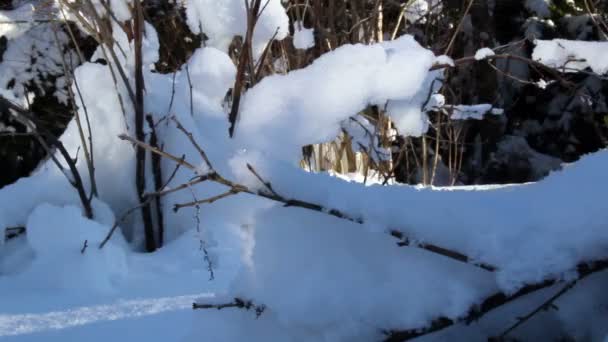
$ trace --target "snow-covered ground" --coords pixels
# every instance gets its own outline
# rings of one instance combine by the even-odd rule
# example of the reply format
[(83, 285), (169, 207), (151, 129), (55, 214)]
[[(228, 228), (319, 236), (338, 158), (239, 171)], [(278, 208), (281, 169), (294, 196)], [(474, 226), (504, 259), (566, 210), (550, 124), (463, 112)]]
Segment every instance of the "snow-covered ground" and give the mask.
[[(224, 247), (224, 266), (213, 271), (215, 279), (211, 280), (196, 234), (190, 232), (153, 254), (128, 253), (127, 258), (128, 273), (108, 289), (100, 290), (87, 284), (87, 274), (79, 273), (77, 269), (61, 270), (61, 265), (49, 266), (46, 270), (36, 269), (29, 273), (34, 256), (21, 250), (27, 249), (25, 237), (15, 239), (6, 244), (0, 255), (4, 272), (11, 268), (25, 268), (19, 276), (0, 272), (0, 340), (5, 341), (104, 341), (113, 340), (179, 341), (192, 330), (194, 317), (191, 306), (195, 301), (213, 298), (216, 294), (225, 292), (236, 271), (239, 259), (230, 261), (230, 254), (239, 254)], [(53, 286), (60, 277), (65, 281), (74, 282), (66, 286)], [(104, 272), (91, 265), (91, 272)], [(222, 246), (229, 246), (231, 241), (223, 241)]]

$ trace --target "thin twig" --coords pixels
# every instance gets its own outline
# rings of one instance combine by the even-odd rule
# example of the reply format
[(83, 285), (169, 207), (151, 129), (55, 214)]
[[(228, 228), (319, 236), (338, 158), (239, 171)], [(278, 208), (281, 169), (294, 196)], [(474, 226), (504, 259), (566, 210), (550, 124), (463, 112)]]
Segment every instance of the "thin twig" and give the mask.
[(517, 318), (517, 322), (502, 332), (499, 336), (498, 340), (502, 341), (508, 334), (540, 312), (548, 310), (557, 307), (553, 304), (557, 299), (563, 295), (571, 289), (576, 285), (578, 281), (574, 280), (566, 284), (563, 288), (525, 316)]
[(238, 298), (234, 298), (234, 302), (219, 304), (207, 304), (193, 303), (192, 308), (195, 309), (212, 309), (221, 310), (227, 308), (235, 308), (247, 310), (251, 310), (251, 309), (255, 310), (256, 316), (257, 318), (265, 311), (266, 307), (265, 305), (256, 305), (251, 301)]
[(186, 207), (190, 207), (197, 206), (201, 204), (210, 204), (218, 200), (234, 195), (239, 193), (240, 191), (235, 188), (233, 188), (233, 189), (215, 196), (200, 200), (194, 200), (196, 201), (180, 204), (175, 204), (173, 209), (176, 213), (179, 209)]
[(200, 155), (206, 164), (210, 171), (213, 171), (214, 169), (207, 155), (203, 149), (201, 147), (195, 140), (192, 133), (186, 130), (184, 127), (176, 117), (172, 117), (171, 119), (176, 123), (178, 129), (184, 133), (188, 138), (191, 143), (197, 150)]

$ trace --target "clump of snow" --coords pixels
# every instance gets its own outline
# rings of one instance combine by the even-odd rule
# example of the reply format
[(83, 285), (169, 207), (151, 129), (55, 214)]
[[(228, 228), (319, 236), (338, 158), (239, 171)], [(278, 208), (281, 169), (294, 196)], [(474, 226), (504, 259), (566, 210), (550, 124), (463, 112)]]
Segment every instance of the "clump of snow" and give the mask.
[[(272, 153), (282, 159), (292, 159), (300, 154), (299, 149), (304, 145), (326, 141), (335, 137), (339, 131), (341, 122), (372, 104), (384, 105), (387, 100), (404, 101), (399, 104), (399, 109), (388, 110), (400, 129), (418, 135), (427, 128), (421, 118), (420, 109), (422, 100), (406, 101), (419, 93), (426, 95), (427, 90), (421, 87), (434, 60), (433, 54), (419, 45), (411, 36), (404, 36), (394, 41), (367, 46), (363, 45), (346, 45), (320, 57), (310, 66), (287, 74), (267, 77), (246, 93), (243, 99), (236, 135), (244, 147), (252, 147)], [(308, 90), (303, 95), (302, 89)]]
[(304, 50), (311, 48), (315, 45), (314, 36), (314, 29), (310, 29), (304, 28), (303, 23), (298, 22), (294, 24), (295, 30), (293, 40), (294, 48)]
[(491, 104), (479, 104), (475, 105), (461, 105), (451, 106), (450, 109), (452, 113), (450, 117), (453, 120), (464, 120), (469, 119), (482, 120), (486, 114), (501, 115), (504, 111), (499, 108), (493, 108)]
[(442, 65), (447, 65), (451, 67), (454, 67), (454, 62), (452, 58), (446, 55), (440, 55), (435, 58), (435, 63), (433, 64)]
[[(234, 36), (245, 36), (247, 27), (245, 2), (238, 0), (227, 0), (223, 1), (209, 0), (185, 0), (189, 28), (195, 33), (203, 33), (210, 38), (207, 44), (226, 52)], [(253, 38), (254, 54), (259, 55), (276, 32), (276, 39), (280, 40), (286, 37), (289, 33), (288, 29), (289, 21), (284, 8), (280, 0), (271, 0), (263, 3), (263, 11), (256, 25)]]
[(429, 11), (429, 2), (426, 0), (415, 0), (409, 3), (405, 11), (404, 16), (408, 22), (413, 23), (424, 18)]
[(188, 62), (188, 71), (192, 79), (197, 81), (192, 83), (193, 89), (193, 100), (205, 108), (215, 108), (215, 111), (208, 111), (209, 114), (223, 117), (225, 115), (222, 109), (221, 104), (225, 97), (228, 89), (233, 86), (236, 73), (236, 67), (228, 55), (217, 49), (211, 47), (207, 47), (196, 50)]
[(478, 50), (477, 50), (474, 56), (475, 60), (483, 60), (487, 58), (495, 55), (495, 54), (493, 50), (489, 48), (482, 48)]
[(575, 41), (560, 39), (552, 40), (536, 40), (532, 58), (550, 67), (557, 68), (566, 72), (574, 72), (588, 68), (598, 74), (604, 74), (608, 73), (608, 60), (606, 57), (608, 54), (608, 42), (597, 42)]
[(111, 227), (88, 219), (83, 216), (80, 208), (71, 206), (58, 207), (47, 204), (42, 204), (35, 209), (28, 218), (26, 226), (27, 232), (27, 240), (35, 255), (34, 261), (21, 276), (37, 278), (31, 280), (34, 286), (54, 287), (60, 289), (96, 289), (100, 291), (111, 291), (114, 284), (127, 275), (127, 269), (125, 245), (120, 232), (116, 232), (103, 249), (98, 248)]
[(404, 136), (413, 136), (418, 137), (427, 132), (429, 125), (429, 121), (428, 117), (423, 109), (427, 100), (431, 101), (432, 95), (442, 86), (440, 81), (443, 77), (443, 72), (438, 70), (428, 73), (424, 81), (416, 94), (406, 99), (389, 101), (386, 109), (393, 121), (400, 134)]

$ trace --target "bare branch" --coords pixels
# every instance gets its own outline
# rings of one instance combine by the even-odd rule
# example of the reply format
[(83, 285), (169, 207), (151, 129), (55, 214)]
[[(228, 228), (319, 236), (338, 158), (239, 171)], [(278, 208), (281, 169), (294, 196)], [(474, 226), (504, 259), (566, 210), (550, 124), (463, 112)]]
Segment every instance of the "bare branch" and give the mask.
[[(223, 177), (215, 172), (204, 175), (205, 179), (227, 186), (231, 189), (227, 192), (204, 200), (182, 204), (176, 204), (174, 211), (184, 207), (199, 205), (202, 203), (210, 203), (219, 199), (224, 198), (237, 193), (246, 193), (269, 199), (278, 202), (283, 203), (285, 207), (296, 207), (319, 212), (342, 219), (361, 224), (365, 223), (362, 218), (354, 217), (335, 208), (328, 208), (318, 204), (297, 199), (287, 198), (275, 192), (271, 193), (260, 190), (253, 190), (243, 185), (231, 181)], [(396, 230), (392, 229), (390, 234), (396, 237), (397, 234), (400, 240), (399, 245), (404, 246), (414, 246), (459, 262), (463, 262), (483, 269), (489, 271), (496, 270), (495, 266), (485, 264), (469, 263), (472, 259), (458, 252), (452, 251), (449, 249), (430, 244), (411, 244), (408, 239)], [(128, 140), (141, 147), (181, 164), (194, 172), (198, 172), (197, 168), (183, 160), (166, 152), (157, 149), (145, 143), (136, 140), (122, 133), (119, 137), (124, 140)], [(267, 183), (258, 175), (263, 184)]]
[[(499, 307), (501, 307), (514, 301), (519, 298), (554, 285), (561, 281), (558, 279), (550, 279), (540, 283), (530, 284), (521, 288), (520, 290), (512, 294), (508, 295), (502, 292), (498, 292), (488, 297), (479, 305), (475, 305), (471, 307), (467, 315), (458, 319), (452, 319), (445, 317), (439, 317), (433, 320), (429, 326), (420, 328), (400, 331), (396, 330), (387, 332), (386, 342), (395, 342), (406, 341), (442, 330), (456, 324), (463, 323), (470, 324), (478, 320), (488, 313)], [(592, 274), (608, 269), (608, 259), (603, 259), (579, 264), (576, 269), (579, 275), (578, 282)]]

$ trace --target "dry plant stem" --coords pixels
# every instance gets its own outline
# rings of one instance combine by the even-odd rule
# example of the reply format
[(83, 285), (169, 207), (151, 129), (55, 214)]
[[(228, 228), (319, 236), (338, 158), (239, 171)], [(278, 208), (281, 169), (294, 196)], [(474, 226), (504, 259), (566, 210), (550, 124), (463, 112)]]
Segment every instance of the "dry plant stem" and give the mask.
[(252, 301), (248, 300), (244, 300), (240, 298), (234, 298), (234, 302), (219, 304), (207, 304), (193, 303), (192, 309), (214, 309), (219, 310), (227, 308), (235, 308), (247, 310), (251, 310), (251, 309), (255, 310), (256, 316), (259, 317), (263, 313), (265, 309), (265, 305), (255, 305)]
[[(86, 2), (89, 7), (94, 20), (96, 22), (99, 29), (99, 33), (94, 33), (93, 36), (98, 38), (98, 42), (102, 47), (105, 57), (107, 58), (106, 52), (108, 53), (112, 60), (113, 64), (121, 78), (129, 96), (133, 104), (137, 103), (135, 93), (123, 68), (118, 57), (115, 52), (113, 46), (115, 45), (120, 48), (117, 42), (115, 42), (110, 29), (102, 18), (100, 17), (91, 1), (92, 0), (86, 0)], [(143, 21), (141, 24), (143, 30)], [(108, 63), (109, 66), (112, 63)]]
[(585, 8), (592, 21), (596, 27), (598, 31), (601, 35), (604, 40), (608, 39), (608, 27), (605, 22), (604, 23), (602, 19), (601, 21), (601, 15), (597, 20), (589, 4), (588, 0), (584, 0), (583, 3), (584, 1)]
[(257, 64), (255, 75), (252, 80), (252, 86), (256, 84), (262, 79), (262, 75), (267, 57), (275, 40), (276, 36), (278, 33), (278, 28), (273, 35), (271, 39), (266, 46)]
[[(19, 121), (31, 130), (41, 145), (45, 150), (58, 168), (65, 174), (69, 182), (77, 191), (87, 218), (93, 219), (93, 210), (91, 204), (91, 198), (87, 196), (81, 176), (76, 165), (76, 161), (69, 155), (62, 142), (51, 133), (42, 128), (37, 122), (34, 115), (1, 96), (0, 97), (0, 107), (9, 109), (13, 111)], [(71, 173), (71, 179), (67, 175), (66, 171), (47, 144), (45, 139), (49, 140), (52, 146), (56, 148), (64, 159)]]
[[(233, 137), (239, 110), (241, 96), (244, 89), (246, 80), (245, 79), (246, 69), (251, 67), (253, 56), (251, 55), (252, 47), (253, 33), (256, 25), (261, 5), (261, 0), (253, 0), (253, 4), (251, 7), (248, 0), (244, 0), (247, 8), (247, 27), (246, 36), (241, 49), (234, 88), (233, 89), (233, 93), (232, 106), (229, 115), (229, 124), (230, 122), (229, 133), (230, 137)], [(250, 75), (252, 76), (256, 74), (250, 70)]]
[(424, 186), (429, 185), (428, 180), (428, 145), (427, 143), (426, 134), (422, 136), (422, 173), (423, 177), (422, 182)]
[(242, 307), (237, 304), (233, 302), (232, 303), (216, 304), (205, 304), (193, 303), (192, 308), (195, 309), (215, 309), (219, 310), (227, 308), (240, 308)]
[(218, 200), (237, 194), (241, 191), (237, 190), (239, 189), (233, 188), (228, 191), (218, 195), (214, 196), (201, 200), (194, 200), (196, 201), (180, 204), (175, 204), (173, 209), (176, 213), (179, 209), (186, 207), (190, 207), (197, 206), (201, 204), (210, 204)]
[(572, 84), (561, 76), (558, 71), (539, 62), (521, 56), (509, 54), (496, 54), (494, 55), (488, 56), (480, 60), (476, 60), (474, 56), (470, 56), (461, 58), (453, 61), (454, 63), (453, 65), (447, 64), (437, 64), (431, 67), (429, 71), (452, 68), (469, 63), (481, 61), (490, 61), (500, 59), (514, 59), (526, 63), (532, 67), (537, 69), (538, 71), (543, 70), (550, 74), (560, 82), (561, 84), (571, 88)]
[(176, 123), (177, 128), (185, 134), (191, 143), (197, 150), (197, 151), (204, 161), (210, 170), (211, 171), (215, 170), (214, 169), (210, 161), (210, 160), (205, 152), (201, 147), (195, 140), (191, 132), (187, 131), (183, 125), (182, 126), (181, 122), (175, 117), (170, 118)]
[[(135, 97), (130, 84), (111, 46), (115, 43), (111, 33), (107, 29), (105, 24), (100, 17), (91, 1), (87, 0), (82, 4), (89, 8), (92, 23), (74, 6), (64, 0), (60, 0), (62, 8), (68, 8), (72, 14), (76, 17), (79, 23), (89, 35), (95, 39), (99, 45), (106, 61), (108, 61), (108, 68), (114, 84), (117, 89), (119, 88), (118, 82), (118, 78), (114, 69), (117, 68), (121, 78), (130, 98), (133, 103)], [(129, 129), (129, 124), (126, 120), (127, 116), (124, 102), (120, 91), (116, 91), (117, 98), (121, 108), (127, 129)], [(96, 23), (97, 29), (91, 25)]]
[[(135, 97), (133, 103), (135, 110), (135, 133), (138, 140), (145, 141), (144, 124), (144, 88), (143, 63), (143, 53), (142, 49), (144, 29), (143, 12), (140, 1), (136, 1), (133, 16), (134, 49), (135, 63)], [(146, 150), (140, 147), (136, 147), (136, 190), (142, 205), (141, 210), (145, 236), (145, 244), (147, 252), (152, 252), (157, 248), (151, 206), (144, 196), (146, 185)]]
[(423, 242), (414, 242), (409, 239), (401, 232), (396, 230), (392, 230), (391, 233), (392, 236), (400, 240), (397, 246), (412, 246), (424, 249), (443, 256), (446, 256), (454, 260), (457, 260), (464, 263), (471, 264), (488, 271), (493, 272), (497, 270), (495, 266), (483, 263), (478, 263), (474, 260), (463, 254), (458, 252), (440, 247), (432, 244), (428, 244)]
[[(97, 186), (96, 186), (93, 149), (92, 136), (92, 131), (88, 114), (88, 110), (81, 93), (76, 79), (73, 75), (73, 72), (66, 62), (64, 53), (61, 60), (65, 75), (68, 80), (68, 84), (74, 84), (78, 92), (86, 118), (88, 134), (88, 145), (85, 136), (77, 106), (74, 94), (70, 86), (67, 87), (68, 97), (73, 108), (74, 112), (74, 117), (76, 122), (83, 151), (87, 165), (91, 187), (90, 197), (97, 196)], [(57, 33), (58, 27), (53, 28), (54, 39), (58, 50), (60, 51), (60, 46)], [(78, 42), (73, 39), (74, 46), (78, 46)]]
[[(470, 324), (478, 320), (488, 313), (497, 308), (501, 307), (529, 294), (554, 285), (560, 282), (558, 279), (551, 279), (543, 282), (526, 285), (515, 293), (508, 295), (502, 292), (498, 292), (486, 298), (481, 304), (472, 306), (466, 316), (456, 319), (452, 319), (445, 317), (439, 317), (433, 320), (429, 326), (415, 329), (397, 331), (395, 330), (387, 332), (386, 342), (395, 342), (406, 341), (436, 332), (460, 323)], [(608, 269), (608, 259), (580, 263), (576, 268), (579, 275), (577, 280), (580, 281), (588, 276)]]
[(182, 184), (179, 186), (174, 188), (145, 194), (148, 197), (156, 196), (157, 197), (163, 196), (172, 193), (180, 191), (192, 186), (206, 181), (209, 180), (207, 176), (201, 176), (187, 183)]
[(432, 185), (434, 184), (439, 158), (440, 137), (441, 131), (441, 118), (442, 114), (440, 113), (438, 116), (436, 128), (435, 130), (436, 134), (435, 144), (434, 159), (430, 183)]
[[(194, 111), (193, 92), (193, 85), (192, 83), (188, 64), (186, 64), (185, 67), (186, 73), (189, 89), (189, 95), (190, 115), (193, 116), (194, 116)], [(174, 90), (175, 89), (171, 90), (174, 91)]]
[(470, 0), (460, 21), (448, 44), (444, 53), (444, 55), (449, 55), (458, 34), (462, 28), (463, 25), (466, 17), (470, 11), (471, 8), (475, 0)]
[[(192, 184), (197, 184), (204, 181), (203, 177), (201, 177), (195, 181), (183, 184), (179, 187), (151, 193), (147, 193), (144, 195), (146, 199), (143, 203), (141, 203), (136, 206), (129, 209), (123, 213), (119, 219), (117, 219), (111, 228), (102, 242), (100, 243), (99, 248), (102, 249), (112, 236), (118, 227), (120, 223), (124, 222), (128, 216), (144, 205), (149, 203), (154, 198), (159, 198), (163, 196), (183, 189), (190, 186)], [(162, 187), (163, 188), (167, 186), (175, 176), (181, 164), (177, 164), (172, 174)], [(186, 157), (182, 156), (182, 160)]]
[[(199, 248), (203, 253), (205, 262), (207, 263), (207, 268), (210, 276), (209, 280), (214, 280), (215, 276), (213, 266), (213, 264), (206, 246), (201, 234), (201, 226), (200, 213), (201, 205), (195, 205), (195, 209), (196, 209), (194, 217), (196, 221), (196, 231), (198, 235), (199, 239)], [(197, 201), (196, 195), (192, 188), (188, 187), (194, 200)]]
[(104, 239), (99, 245), (99, 249), (102, 249), (110, 239), (118, 227), (120, 223), (124, 222), (128, 216), (145, 205), (148, 205), (152, 197), (150, 197), (145, 201), (136, 206), (129, 209), (123, 213), (119, 219), (115, 221), (115, 222)]
[[(157, 247), (162, 247), (164, 242), (164, 220), (162, 210), (162, 205), (160, 196), (156, 196), (154, 202), (155, 205), (154, 209), (156, 216), (156, 222), (158, 230), (158, 234)], [(157, 191), (161, 191), (164, 187), (162, 176), (161, 157), (156, 154), (151, 154), (151, 159), (152, 173), (156, 192)], [(148, 115), (146, 117), (150, 130), (150, 145), (160, 149), (158, 138), (152, 116)], [(144, 193), (144, 198), (146, 197)]]
[[(224, 197), (237, 193), (247, 193), (278, 202), (283, 203), (285, 207), (296, 207), (319, 212), (342, 219), (360, 224), (364, 223), (363, 219), (351, 216), (337, 209), (332, 208), (328, 208), (318, 204), (302, 200), (286, 198), (278, 194), (260, 190), (253, 190), (224, 178), (214, 171), (203, 176), (208, 180), (212, 181), (230, 188), (228, 192), (220, 195)], [(401, 240), (397, 245), (404, 246), (414, 246), (428, 251), (434, 254), (443, 256), (459, 262), (464, 262), (488, 271), (496, 269), (496, 267), (489, 265), (480, 265), (467, 262), (473, 259), (467, 257), (460, 253), (438, 246), (431, 244), (416, 244), (407, 239), (402, 233), (395, 230), (391, 230), (391, 235), (397, 238), (396, 233), (401, 234), (397, 237)], [(174, 161), (191, 170), (197, 173), (197, 168), (175, 156), (160, 150), (122, 133), (119, 138), (130, 142), (136, 145)], [(177, 205), (178, 209), (185, 205)], [(206, 204), (211, 199), (204, 200)], [(191, 203), (191, 205), (197, 205), (200, 203)]]
[(404, 4), (400, 12), (398, 17), (397, 22), (391, 35), (391, 40), (395, 39), (399, 31), (399, 28), (407, 10), (415, 0), (407, 0), (409, 1), (405, 4)]

